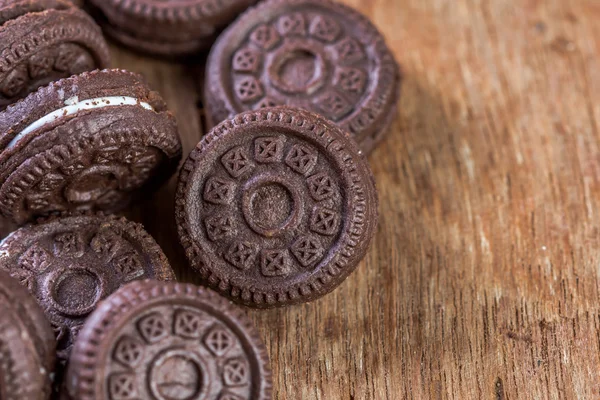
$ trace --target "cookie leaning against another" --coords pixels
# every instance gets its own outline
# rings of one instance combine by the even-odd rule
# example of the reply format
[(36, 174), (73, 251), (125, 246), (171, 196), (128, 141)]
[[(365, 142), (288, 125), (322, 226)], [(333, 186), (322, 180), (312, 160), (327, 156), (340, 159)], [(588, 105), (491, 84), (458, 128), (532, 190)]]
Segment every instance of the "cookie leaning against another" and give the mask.
[(398, 65), (380, 32), (365, 16), (347, 6), (328, 0), (269, 0), (260, 3), (243, 14), (220, 35), (209, 55), (205, 79), (204, 92), (207, 120), (210, 127), (243, 111), (281, 105), (293, 106), (318, 113), (335, 122), (352, 135), (365, 153), (371, 152), (387, 132), (396, 114), (400, 88), (400, 74)]
[(208, 289), (188, 284), (139, 281), (127, 285), (102, 302), (83, 327), (72, 354), (66, 380), (69, 393), (74, 399), (87, 400), (124, 399), (162, 399), (270, 400), (272, 395), (272, 381), (266, 349), (252, 323), (241, 309), (233, 306), (225, 299)]
[(0, 271), (0, 398), (4, 400), (47, 400), (51, 391), (51, 377), (54, 369), (55, 349), (56, 344), (52, 330), (42, 311), (32, 296), (19, 283), (4, 272)]
[(290, 108), (273, 108), (243, 113), (219, 125), (206, 135), (192, 152), (181, 170), (176, 198), (175, 211), (179, 237), (191, 265), (210, 286), (237, 302), (248, 306), (265, 308), (295, 304), (314, 300), (332, 291), (354, 271), (364, 256), (375, 233), (378, 219), (378, 197), (370, 167), (354, 141), (337, 126), (317, 114)]
[(53, 81), (86, 71), (108, 67), (110, 60), (108, 49), (100, 29), (88, 15), (70, 2), (63, 0), (2, 0), (0, 4), (0, 111), (40, 87)]
[(79, 330), (87, 317), (95, 308), (100, 301), (128, 282), (141, 279), (174, 280), (175, 276), (163, 252), (151, 236), (138, 224), (112, 216), (82, 214), (50, 218), (35, 225), (23, 227), (9, 235), (0, 245), (0, 270), (6, 271), (29, 289), (44, 310), (55, 331), (58, 343), (58, 358), (66, 361)]
[(127, 206), (134, 197), (141, 195), (142, 189), (153, 189), (174, 173), (181, 156), (181, 145), (175, 119), (158, 93), (151, 90), (139, 75), (121, 70), (105, 70), (85, 73), (52, 83), (10, 107), (0, 114), (0, 213), (20, 223), (57, 211), (80, 210), (95, 210), (114, 212)]
[(224, 1), (202, 0), (90, 0), (89, 4), (98, 21), (109, 36), (129, 47), (142, 52), (159, 56), (176, 57), (191, 55), (210, 48), (218, 33), (231, 22), (250, 5), (254, 4), (258, 0), (230, 0)]

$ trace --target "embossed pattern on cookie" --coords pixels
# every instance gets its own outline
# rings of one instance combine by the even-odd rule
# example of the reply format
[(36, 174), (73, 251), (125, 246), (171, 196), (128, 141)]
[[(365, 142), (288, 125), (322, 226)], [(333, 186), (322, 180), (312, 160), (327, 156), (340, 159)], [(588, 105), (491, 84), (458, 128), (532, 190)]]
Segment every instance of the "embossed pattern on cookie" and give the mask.
[(90, 318), (82, 330), (71, 359), (67, 380), (69, 393), (75, 398), (93, 400), (151, 399), (166, 400), (212, 399), (266, 400), (271, 398), (271, 375), (266, 351), (254, 328), (242, 311), (231, 306), (229, 302), (207, 289), (185, 284), (142, 281), (127, 285), (108, 298)]
[(364, 16), (346, 6), (326, 0), (269, 0), (246, 12), (220, 36), (209, 56), (205, 89), (205, 100), (209, 121), (213, 125), (242, 111), (282, 105), (293, 106), (316, 112), (337, 123), (353, 135), (364, 151), (369, 152), (381, 138), (395, 114), (400, 82), (398, 67), (382, 36)]
[(126, 283), (141, 279), (173, 280), (174, 275), (162, 251), (140, 225), (121, 219), (99, 215), (79, 215), (60, 218), (52, 218), (37, 225), (28, 226), (15, 231), (0, 244), (0, 267), (28, 288), (41, 305), (54, 329), (58, 344), (58, 355), (60, 359), (66, 360), (79, 330), (87, 317), (97, 306), (100, 301)]
[[(181, 241), (191, 264), (211, 286), (238, 302), (255, 307), (281, 306), (314, 299), (332, 290), (354, 270), (366, 251), (377, 222), (377, 198), (370, 169), (355, 144), (336, 126), (315, 114), (287, 108), (274, 108), (245, 113), (214, 128), (190, 155), (181, 173), (176, 200), (176, 217)], [(290, 29), (298, 21), (293, 19), (283, 24)]]
[(74, 76), (54, 83), (37, 91), (0, 114), (0, 212), (20, 223), (58, 211), (87, 210), (114, 212), (124, 208), (146, 188), (153, 189), (174, 172), (181, 155), (181, 146), (175, 121), (161, 97), (147, 86), (140, 76), (120, 70), (103, 70)]
[(25, 2), (6, 2), (0, 5), (0, 80), (0, 111), (40, 87), (53, 81), (86, 71), (107, 67), (110, 61), (108, 49), (99, 28), (89, 16), (66, 0), (36, 0)]

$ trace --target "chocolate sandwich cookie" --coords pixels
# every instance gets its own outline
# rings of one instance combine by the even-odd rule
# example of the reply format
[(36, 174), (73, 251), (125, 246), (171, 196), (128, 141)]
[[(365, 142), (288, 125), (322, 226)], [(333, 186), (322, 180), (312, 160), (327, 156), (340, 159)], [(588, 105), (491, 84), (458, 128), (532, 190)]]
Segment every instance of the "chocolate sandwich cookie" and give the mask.
[(399, 68), (382, 36), (367, 18), (347, 6), (326, 0), (270, 0), (262, 3), (246, 12), (221, 35), (212, 49), (208, 60), (204, 96), (209, 127), (242, 111), (280, 105), (293, 106), (316, 112), (335, 122), (352, 135), (366, 153), (370, 152), (386, 132), (396, 113), (400, 82)]
[(129, 47), (145, 53), (169, 57), (191, 55), (210, 47), (219, 31), (229, 24), (240, 13), (258, 0), (227, 0), (223, 1), (205, 0), (89, 0), (95, 15), (107, 34), (116, 40)]
[(4, 400), (47, 400), (51, 391), (51, 376), (53, 369), (55, 343), (50, 325), (34, 300), (29, 293), (20, 286), (18, 282), (3, 272), (0, 272), (0, 398)]
[(141, 399), (173, 400), (178, 399), (263, 400), (271, 399), (271, 377), (266, 350), (255, 329), (242, 311), (230, 305), (228, 301), (207, 289), (187, 284), (145, 281), (129, 284), (104, 301), (87, 321), (74, 348), (68, 371), (67, 386), (71, 397), (82, 400)]
[(181, 157), (181, 145), (174, 116), (167, 111), (165, 102), (157, 93), (151, 90), (139, 75), (120, 70), (105, 70), (86, 73), (50, 84), (0, 113), (0, 212), (20, 223), (57, 211), (82, 210), (118, 211), (128, 205), (133, 197), (139, 196), (142, 190), (155, 188), (174, 172)]
[(41, 306), (52, 325), (58, 342), (58, 357), (63, 360), (67, 359), (75, 338), (86, 318), (95, 308), (98, 302), (128, 282), (140, 279), (174, 280), (174, 275), (163, 252), (141, 225), (117, 217), (87, 214), (50, 218), (37, 224), (21, 228), (13, 233), (0, 244), (0, 269), (7, 271), (29, 289)]
[(191, 265), (209, 285), (235, 301), (252, 307), (270, 307), (287, 305), (313, 300), (333, 290), (355, 269), (367, 250), (377, 224), (377, 194), (369, 165), (354, 141), (331, 122), (313, 113), (287, 108), (275, 108), (243, 113), (215, 127), (198, 145), (182, 168), (176, 198), (176, 221), (181, 242)]
[(0, 3), (0, 111), (40, 87), (53, 81), (86, 71), (107, 67), (110, 61), (108, 49), (100, 29), (90, 17), (71, 2), (64, 0), (5, 0)]

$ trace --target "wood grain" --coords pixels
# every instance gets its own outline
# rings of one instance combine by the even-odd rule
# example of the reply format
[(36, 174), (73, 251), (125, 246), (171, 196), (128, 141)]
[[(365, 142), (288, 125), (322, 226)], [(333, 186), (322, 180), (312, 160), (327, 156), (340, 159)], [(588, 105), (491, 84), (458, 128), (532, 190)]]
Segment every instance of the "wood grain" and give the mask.
[[(402, 66), (405, 78), (398, 118), (385, 142), (370, 157), (380, 193), (381, 223), (372, 249), (356, 273), (331, 295), (308, 305), (272, 311), (248, 311), (260, 330), (269, 350), (274, 374), (275, 399), (600, 399), (600, 22), (600, 2), (593, 0), (346, 0), (369, 16), (384, 33)], [(186, 156), (201, 137), (202, 114), (199, 92), (202, 81), (202, 66), (170, 64), (139, 57), (114, 46), (114, 65), (143, 73), (163, 95), (178, 118)], [(169, 185), (131, 213), (159, 240), (183, 280), (194, 281), (177, 244), (172, 213), (175, 178)]]

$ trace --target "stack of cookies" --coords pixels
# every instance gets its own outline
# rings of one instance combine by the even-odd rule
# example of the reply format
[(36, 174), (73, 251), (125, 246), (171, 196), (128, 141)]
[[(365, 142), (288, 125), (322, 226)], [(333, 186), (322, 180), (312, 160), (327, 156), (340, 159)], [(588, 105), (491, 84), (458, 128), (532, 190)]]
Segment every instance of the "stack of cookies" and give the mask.
[[(346, 6), (327, 0), (245, 0), (211, 1), (89, 0), (82, 9), (76, 0), (0, 0), (0, 213), (22, 227), (0, 242), (0, 399), (41, 400), (52, 399), (201, 399), (230, 400), (271, 398), (271, 378), (266, 348), (242, 310), (230, 303), (259, 308), (288, 306), (317, 299), (335, 289), (353, 272), (363, 258), (376, 231), (378, 196), (366, 156), (382, 140), (396, 113), (400, 82), (399, 69), (380, 32), (363, 16)], [(135, 73), (112, 68), (103, 33), (136, 51), (183, 62), (208, 51), (204, 96), (209, 130), (181, 167), (173, 211), (180, 241), (190, 265), (209, 289), (176, 282), (174, 273), (160, 247), (141, 225), (114, 215), (148, 196), (176, 172), (183, 153), (176, 122), (160, 95)]]

